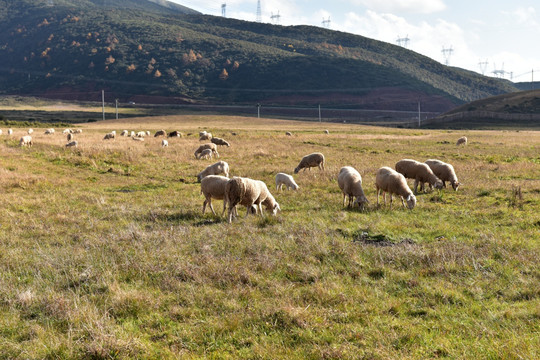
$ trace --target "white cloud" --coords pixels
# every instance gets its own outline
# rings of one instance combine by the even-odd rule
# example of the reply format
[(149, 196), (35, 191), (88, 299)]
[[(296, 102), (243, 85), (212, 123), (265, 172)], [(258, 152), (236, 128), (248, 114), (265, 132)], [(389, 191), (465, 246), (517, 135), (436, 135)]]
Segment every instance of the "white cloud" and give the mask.
[(523, 8), (525, 7), (520, 7), (515, 10), (511, 12), (504, 14), (511, 15), (518, 24), (532, 26), (538, 26), (536, 19), (536, 12), (535, 8), (531, 7)]
[(446, 9), (446, 6), (443, 0), (352, 0), (353, 3), (367, 7), (369, 9), (381, 12), (388, 12), (395, 13), (404, 12), (424, 14), (428, 14), (438, 12)]

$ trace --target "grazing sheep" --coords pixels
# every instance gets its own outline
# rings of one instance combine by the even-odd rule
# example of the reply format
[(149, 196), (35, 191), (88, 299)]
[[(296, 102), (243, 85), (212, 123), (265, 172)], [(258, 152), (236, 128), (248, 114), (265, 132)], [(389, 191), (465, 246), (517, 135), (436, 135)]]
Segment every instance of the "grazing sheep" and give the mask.
[(390, 193), (390, 208), (392, 205), (392, 195), (395, 194), (401, 197), (402, 203), (405, 207), (404, 198), (409, 209), (413, 209), (416, 204), (416, 198), (410, 189), (404, 176), (401, 174), (388, 167), (382, 167), (377, 171), (375, 183), (377, 191), (377, 205), (379, 205), (379, 195), (382, 190), (383, 194), (383, 199), (386, 206), (386, 192)]
[(288, 136), (292, 136), (292, 133), (288, 131), (284, 133), (286, 134), (284, 135)]
[(415, 180), (414, 185), (414, 193), (417, 194), (417, 188), (419, 183), (421, 191), (424, 191), (424, 183), (428, 183), (430, 187), (434, 187), (437, 189), (442, 189), (443, 185), (442, 181), (436, 176), (427, 164), (419, 162), (414, 160), (408, 159), (404, 159), (397, 162), (395, 166), (396, 171), (408, 178)]
[(67, 133), (67, 140), (68, 142), (72, 140), (73, 140), (74, 135), (71, 133)]
[(7, 134), (10, 135), (14, 134), (13, 133), (13, 131), (11, 128), (7, 130)]
[(30, 135), (25, 135), (20, 138), (20, 143), (19, 141), (20, 146), (27, 146), (31, 147), (33, 145), (32, 138)]
[(75, 134), (79, 134), (83, 132), (83, 130), (81, 129), (75, 129), (74, 132)]
[(105, 135), (103, 139), (104, 140), (115, 139), (116, 136), (116, 132), (114, 131), (111, 132), (106, 134)]
[(3, 133), (3, 132), (0, 128), (0, 135), (4, 134)]
[(324, 170), (324, 166), (325, 160), (324, 155), (321, 153), (313, 153), (308, 155), (307, 155), (302, 158), (298, 166), (294, 169), (294, 173), (297, 174), (302, 168), (305, 171), (306, 168), (310, 169), (312, 167), (319, 167), (319, 169)]
[(236, 136), (239, 134), (236, 132), (231, 132), (231, 135)]
[(329, 130), (325, 129), (323, 132), (326, 134), (329, 134)]
[[(346, 197), (348, 197), (348, 207), (354, 206), (354, 204), (358, 204), (361, 209), (363, 209), (365, 204), (369, 202), (366, 197), (363, 190), (362, 185), (362, 178), (360, 174), (357, 170), (350, 166), (346, 166), (341, 168), (338, 176), (338, 187), (342, 190), (343, 194), (343, 206), (345, 206)], [(356, 201), (355, 199), (353, 203), (353, 197), (356, 197)]]
[(127, 130), (123, 130), (120, 135), (121, 136), (125, 137), (129, 136), (129, 131)]
[(203, 136), (204, 135), (208, 133), (204, 130), (199, 132), (199, 137)]
[(67, 128), (63, 130), (63, 134), (67, 134), (69, 133), (73, 134), (73, 130), (69, 128)]
[(69, 147), (76, 147), (78, 146), (78, 142), (75, 140), (70, 142), (69, 142), (64, 146)]
[(199, 141), (211, 140), (212, 138), (212, 134), (207, 132), (206, 132), (199, 136)]
[(175, 131), (170, 132), (167, 136), (170, 137), (181, 137), (184, 135), (180, 132), (175, 130)]
[(138, 137), (136, 136), (131, 138), (135, 141), (139, 141), (140, 142), (144, 141), (144, 137)]
[(51, 135), (55, 133), (55, 130), (53, 128), (49, 128), (45, 130), (44, 134), (49, 135)]
[(197, 175), (197, 179), (200, 183), (204, 177), (211, 175), (215, 175), (224, 174), (226, 178), (227, 177), (229, 176), (229, 166), (227, 162), (223, 161), (220, 161), (208, 166), (202, 171)]
[(162, 139), (162, 147), (168, 147), (168, 141), (164, 139)]
[(167, 136), (167, 132), (164, 130), (161, 130), (157, 131), (154, 135), (154, 137), (165, 136)]
[(199, 153), (197, 158), (200, 159), (202, 158), (207, 159), (212, 159), (212, 155), (213, 155), (212, 149), (204, 149)]
[(215, 137), (213, 137), (209, 140), (213, 143), (217, 145), (220, 145), (229, 147), (231, 145), (228, 142), (221, 138)]
[(462, 145), (467, 145), (467, 137), (463, 136), (464, 137), (461, 137), (457, 140), (456, 144), (457, 146)]
[(29, 135), (33, 133), (35, 131), (31, 128), (30, 129), (29, 128), (27, 132)]
[(146, 136), (146, 132), (144, 131), (141, 131), (137, 132), (135, 136), (140, 138), (144, 138)]
[(226, 209), (225, 191), (229, 178), (227, 177), (216, 175), (208, 175), (202, 179), (201, 184), (201, 193), (205, 196), (205, 200), (203, 203), (203, 208), (202, 212), (205, 213), (207, 203), (213, 214), (216, 215), (213, 207), (211, 202), (212, 198), (219, 200), (224, 200), (223, 206), (223, 210), (221, 215), (223, 215)]
[(261, 216), (263, 216), (262, 207), (262, 203), (275, 215), (280, 209), (279, 205), (270, 193), (265, 183), (264, 182), (247, 178), (235, 177), (227, 182), (225, 193), (225, 200), (228, 205), (228, 222), (231, 223), (235, 207), (239, 204), (247, 207), (246, 216), (251, 212), (253, 212), (253, 207), (259, 207)]
[(299, 187), (294, 180), (292, 176), (284, 173), (279, 172), (281, 173), (276, 174), (275, 179), (276, 186), (276, 190), (280, 191), (282, 188), (284, 184), (288, 190), (297, 190), (300, 188)]
[(150, 136), (151, 134), (151, 132), (147, 130), (146, 132), (145, 132), (147, 136)]
[(198, 155), (204, 150), (207, 149), (211, 149), (214, 154), (219, 158), (219, 154), (217, 151), (217, 145), (212, 143), (207, 143), (199, 146), (197, 150), (196, 150), (194, 154), (196, 158), (200, 158), (199, 157)]
[(443, 187), (446, 187), (446, 181), (450, 182), (454, 190), (457, 191), (459, 186), (461, 184), (458, 180), (454, 168), (451, 164), (443, 162), (439, 160), (435, 159), (430, 159), (425, 162), (431, 169), (436, 176), (442, 181)]
[(129, 136), (133, 138), (134, 137), (136, 136), (136, 133), (133, 131), (131, 131)]

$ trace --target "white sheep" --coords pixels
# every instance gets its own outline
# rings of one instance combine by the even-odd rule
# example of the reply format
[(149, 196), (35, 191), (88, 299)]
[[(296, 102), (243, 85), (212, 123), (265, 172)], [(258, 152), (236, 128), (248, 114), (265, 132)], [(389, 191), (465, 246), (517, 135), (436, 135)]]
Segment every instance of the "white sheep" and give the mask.
[(134, 137), (136, 136), (136, 133), (133, 131), (131, 131), (129, 136), (133, 138)]
[(3, 133), (3, 132), (0, 128), (0, 135), (4, 134)]
[(467, 141), (468, 141), (466, 136), (463, 136), (459, 138), (456, 143), (457, 146), (462, 145), (467, 145)]
[(67, 136), (67, 140), (68, 142), (73, 140), (74, 135), (72, 134), (74, 133), (69, 133), (68, 131)]
[(45, 130), (44, 134), (51, 135), (55, 133), (55, 130), (53, 128), (49, 128)]
[(115, 139), (116, 137), (116, 132), (114, 131), (111, 132), (106, 134), (105, 135), (103, 139), (104, 140)]
[(13, 133), (13, 128), (12, 130), (11, 128), (7, 130), (7, 134), (9, 135), (12, 135)]
[(75, 129), (74, 132), (75, 134), (79, 134), (83, 132), (83, 130), (81, 129)]
[(419, 162), (415, 160), (409, 159), (404, 159), (397, 162), (395, 166), (396, 171), (402, 174), (406, 178), (415, 179), (413, 188), (416, 195), (418, 184), (420, 184), (421, 191), (424, 191), (424, 183), (428, 183), (430, 187), (434, 187), (437, 189), (443, 189), (443, 183), (433, 172), (427, 164)]
[(200, 183), (204, 177), (211, 175), (215, 175), (224, 174), (225, 178), (229, 176), (229, 166), (227, 162), (223, 161), (220, 161), (208, 166), (202, 171), (197, 175), (197, 179)]
[[(346, 166), (341, 168), (338, 176), (338, 187), (342, 190), (343, 194), (343, 206), (345, 206), (345, 201), (348, 196), (348, 207), (354, 206), (354, 204), (358, 204), (361, 209), (363, 209), (365, 204), (369, 202), (364, 193), (362, 186), (362, 178), (360, 174), (357, 170), (350, 166)], [(356, 200), (352, 201), (355, 196)]]
[(225, 146), (229, 147), (230, 146), (229, 142), (221, 138), (215, 137), (213, 137), (209, 140), (213, 143), (217, 145)]
[(198, 147), (194, 154), (197, 159), (199, 158), (199, 154), (204, 150), (207, 149), (211, 149), (214, 154), (219, 158), (219, 154), (217, 150), (217, 145), (212, 143), (205, 143), (207, 144), (203, 144)]
[(73, 134), (73, 130), (69, 128), (65, 128), (67, 129), (64, 129), (62, 133), (64, 134), (68, 134), (69, 133)]
[(324, 134), (329, 134), (329, 130), (326, 129), (322, 132), (324, 132)]
[(127, 130), (123, 130), (120, 135), (120, 136), (127, 137), (129, 135), (129, 131)]
[(78, 146), (78, 142), (75, 140), (70, 142), (69, 142), (64, 146), (69, 147), (76, 147)]
[(212, 159), (212, 155), (213, 155), (212, 149), (204, 149), (199, 153), (197, 158), (200, 159), (202, 158), (207, 159)]
[(204, 130), (199, 132), (199, 137), (203, 136), (204, 135), (208, 133)]
[(321, 153), (313, 153), (308, 155), (307, 155), (302, 158), (298, 166), (294, 169), (294, 173), (297, 174), (302, 168), (305, 171), (306, 168), (310, 169), (312, 167), (319, 167), (319, 169), (324, 170), (324, 166), (325, 160), (324, 155)]
[(168, 145), (169, 145), (167, 140), (163, 139), (162, 140), (162, 147), (168, 147)]
[(145, 131), (140, 131), (136, 133), (136, 137), (143, 138), (147, 135)]
[(276, 174), (275, 179), (276, 186), (276, 190), (280, 191), (282, 188), (284, 184), (288, 190), (297, 190), (300, 188), (299, 187), (294, 180), (292, 176), (285, 173), (281, 173)]
[(208, 132), (204, 132), (201, 136), (200, 134), (199, 141), (211, 140), (212, 138), (212, 134)]
[(31, 147), (33, 145), (32, 138), (30, 135), (25, 135), (20, 138), (20, 143), (19, 141), (20, 146), (27, 146)]
[(29, 128), (27, 132), (29, 135), (33, 133), (35, 131), (31, 128), (30, 129)]
[(269, 191), (265, 183), (264, 182), (247, 178), (234, 177), (227, 182), (225, 194), (225, 200), (228, 205), (228, 222), (231, 223), (236, 205), (240, 204), (246, 207), (246, 216), (251, 212), (258, 207), (260, 210), (260, 215), (263, 216), (262, 208), (262, 204), (266, 205), (267, 210), (271, 211), (274, 216), (281, 210), (279, 205)]
[(203, 203), (203, 208), (202, 212), (205, 213), (206, 205), (208, 205), (215, 216), (216, 214), (213, 207), (211, 202), (212, 198), (219, 200), (224, 200), (223, 206), (223, 210), (221, 215), (223, 215), (226, 209), (225, 191), (229, 178), (227, 177), (216, 175), (208, 175), (202, 179), (201, 184), (201, 193), (205, 196), (205, 200)]
[(292, 133), (288, 131), (284, 133), (286, 134), (284, 135), (288, 136), (292, 136)]
[(458, 180), (454, 168), (451, 164), (435, 159), (429, 159), (424, 162), (431, 168), (431, 169), (436, 176), (440, 178), (444, 187), (446, 187), (446, 181), (450, 182), (454, 190), (457, 191), (459, 186), (461, 184)]
[(151, 135), (151, 132), (147, 130), (145, 133), (148, 137), (149, 136)]
[(382, 190), (383, 194), (383, 199), (386, 206), (386, 193), (390, 193), (390, 208), (392, 205), (392, 195), (395, 194), (401, 197), (403, 206), (405, 206), (404, 200), (405, 198), (409, 209), (413, 209), (416, 204), (416, 198), (409, 187), (405, 178), (403, 175), (388, 167), (382, 167), (377, 171), (375, 184), (377, 192), (377, 205), (379, 205), (379, 195)]

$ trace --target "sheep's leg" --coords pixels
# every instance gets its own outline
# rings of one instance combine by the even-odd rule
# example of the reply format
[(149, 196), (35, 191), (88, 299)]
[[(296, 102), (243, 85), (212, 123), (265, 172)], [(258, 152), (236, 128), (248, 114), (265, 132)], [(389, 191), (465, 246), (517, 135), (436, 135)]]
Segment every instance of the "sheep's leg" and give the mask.
[(345, 207), (346, 198), (346, 194), (344, 192), (343, 194), (343, 207)]
[(419, 181), (416, 179), (415, 178), (414, 184), (414, 188), (413, 186), (414, 190), (414, 194), (417, 194), (417, 189)]
[(207, 201), (206, 199), (203, 203), (202, 215), (203, 213), (204, 215), (206, 207), (207, 203)]
[(211, 198), (210, 198), (208, 202), (210, 208), (213, 214), (216, 215), (216, 214), (212, 205)]
[(391, 192), (390, 194), (390, 209), (392, 209), (393, 198), (393, 194)]
[(258, 204), (260, 215), (262, 217), (264, 217), (263, 213), (262, 202)]
[(406, 207), (403, 196), (401, 196), (402, 205), (405, 207)]
[(379, 198), (380, 190), (377, 186), (377, 206), (379, 206)]
[(224, 198), (223, 203), (223, 210), (221, 214), (221, 216), (223, 216), (225, 212), (227, 203), (227, 202)]

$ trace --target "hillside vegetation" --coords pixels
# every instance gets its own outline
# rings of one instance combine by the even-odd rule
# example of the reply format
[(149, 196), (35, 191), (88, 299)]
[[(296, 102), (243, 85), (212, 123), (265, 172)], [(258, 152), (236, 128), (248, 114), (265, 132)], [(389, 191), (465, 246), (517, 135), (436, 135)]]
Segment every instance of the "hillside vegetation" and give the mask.
[(0, 0), (0, 55), (4, 59), (0, 71), (0, 92), (6, 94), (28, 94), (98, 100), (101, 88), (114, 92), (116, 97), (127, 99), (134, 95), (159, 96), (219, 102), (238, 102), (271, 101), (276, 98), (302, 96), (302, 102), (330, 101), (328, 95), (361, 97), (377, 89), (390, 88), (403, 90), (405, 99), (400, 103), (385, 105), (413, 109), (418, 99), (446, 99), (436, 101), (437, 107), (427, 111), (443, 111), (463, 102), (516, 90), (510, 82), (443, 65), (426, 57), (400, 47), (359, 36), (311, 26), (278, 26), (196, 14), (162, 1), (131, 0), (83, 1), (55, 0), (52, 7), (43, 0)]
[[(20, 148), (18, 139), (28, 128), (15, 128), (14, 136), (0, 136), (0, 190), (3, 196), (0, 214), (0, 359), (131, 359), (135, 358), (184, 359), (416, 359), (439, 358), (462, 359), (536, 359), (540, 357), (540, 268), (540, 183), (539, 132), (407, 130), (249, 118), (189, 115), (88, 123), (81, 126), (78, 149), (66, 149), (61, 127), (51, 136), (36, 128), (33, 148)], [(277, 217), (244, 217), (245, 208), (239, 208), (241, 218), (229, 225), (220, 217), (201, 213), (203, 200), (195, 175), (214, 160), (196, 160), (193, 155), (202, 128), (230, 141), (232, 147), (219, 149), (222, 160), (229, 162), (232, 175), (264, 180), (283, 209)], [(401, 158), (438, 158), (453, 163), (462, 185), (456, 193), (450, 188), (418, 195), (418, 205), (406, 211), (395, 198), (393, 207), (376, 205), (374, 174), (380, 166), (393, 166)], [(344, 164), (359, 169), (370, 204), (364, 212), (344, 208), (335, 176)], [(294, 175), (300, 190), (275, 192), (273, 183), (276, 172), (291, 172), (303, 155), (316, 151), (326, 154), (326, 171), (312, 170)], [(161, 139), (151, 136), (140, 143), (124, 137), (104, 142), (103, 135), (112, 130), (159, 130), (181, 130), (186, 136), (169, 140), (169, 148), (161, 148)], [(465, 134), (470, 140), (466, 147), (455, 147), (455, 140)], [(222, 201), (214, 200), (214, 207), (220, 212)]]

